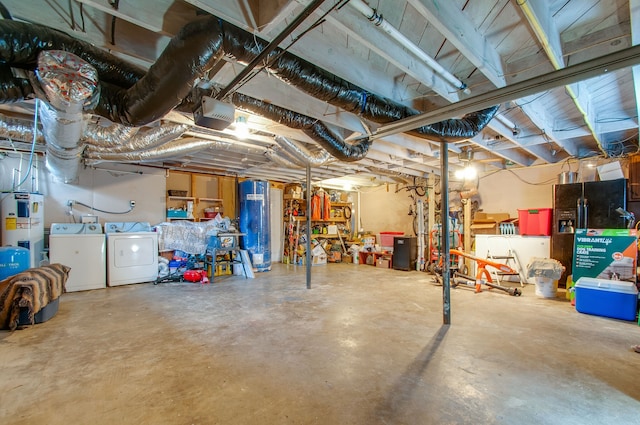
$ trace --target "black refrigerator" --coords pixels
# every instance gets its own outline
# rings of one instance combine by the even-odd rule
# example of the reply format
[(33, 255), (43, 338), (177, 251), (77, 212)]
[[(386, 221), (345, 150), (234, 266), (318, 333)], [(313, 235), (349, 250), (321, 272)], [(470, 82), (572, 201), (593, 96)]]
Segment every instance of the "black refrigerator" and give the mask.
[(554, 197), (552, 234), (551, 239), (551, 258), (560, 261), (565, 268), (565, 272), (559, 282), (559, 286), (566, 286), (566, 278), (572, 274), (572, 266), (574, 246), (574, 234), (576, 228), (609, 229), (627, 227), (627, 221), (616, 209), (626, 210), (627, 202), (627, 179), (621, 179), (615, 180), (566, 184), (558, 184), (553, 186)]

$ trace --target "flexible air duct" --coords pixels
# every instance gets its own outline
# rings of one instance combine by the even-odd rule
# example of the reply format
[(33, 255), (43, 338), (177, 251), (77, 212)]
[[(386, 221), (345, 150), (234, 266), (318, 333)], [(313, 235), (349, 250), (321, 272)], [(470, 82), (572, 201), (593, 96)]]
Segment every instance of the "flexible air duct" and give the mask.
[(161, 160), (173, 159), (199, 151), (208, 148), (215, 148), (225, 143), (220, 142), (187, 137), (182, 139), (170, 141), (159, 147), (146, 151), (134, 151), (117, 153), (105, 152), (88, 152), (85, 156), (85, 163), (89, 165), (94, 165), (101, 162), (151, 162)]
[(305, 166), (292, 160), (293, 159), (285, 158), (279, 153), (272, 149), (266, 149), (265, 156), (278, 165), (285, 168), (295, 169), (296, 168), (302, 168)]
[(232, 95), (233, 103), (240, 108), (262, 116), (271, 120), (295, 129), (300, 129), (337, 159), (344, 161), (356, 161), (364, 158), (371, 143), (369, 140), (364, 139), (353, 145), (349, 144), (329, 130), (325, 124), (318, 120), (272, 104), (267, 103), (237, 92)]
[(92, 152), (108, 152), (113, 153), (137, 151), (144, 151), (156, 148), (164, 144), (181, 136), (190, 126), (186, 124), (172, 124), (153, 128), (138, 133), (134, 136), (127, 140), (121, 140), (115, 145), (111, 144), (118, 141), (106, 141), (108, 143), (88, 145), (85, 151), (88, 154)]
[(130, 127), (114, 123), (109, 123), (109, 125), (103, 125), (99, 122), (88, 126), (85, 132), (83, 140), (86, 144), (104, 147), (114, 147), (122, 144), (137, 134), (139, 127)]
[(80, 162), (80, 156), (82, 148), (79, 142), (84, 131), (86, 122), (83, 108), (95, 99), (98, 76), (96, 70), (86, 62), (74, 54), (58, 50), (40, 51), (38, 57), (37, 78), (48, 101), (39, 102), (39, 112), (47, 147), (46, 165), (50, 172), (59, 179), (67, 183), (76, 179)]
[[(190, 92), (196, 80), (204, 76), (225, 53), (243, 63), (248, 63), (267, 46), (267, 42), (214, 16), (208, 16), (186, 24), (170, 42), (162, 54), (146, 73), (90, 45), (44, 26), (4, 20), (0, 20), (0, 62), (17, 68), (33, 69), (36, 54), (41, 50), (57, 48), (73, 52), (85, 59), (97, 69), (101, 80), (101, 98), (94, 112), (115, 122), (136, 126), (147, 124), (163, 116), (178, 105)], [(277, 47), (268, 57), (266, 69), (283, 81), (294, 86), (319, 99), (375, 122), (386, 123), (398, 120), (420, 112), (389, 99), (375, 95)], [(303, 130), (332, 154), (342, 160), (356, 160), (365, 156), (369, 144), (348, 145), (316, 120), (312, 122), (303, 116), (296, 119), (286, 115), (288, 111), (282, 108), (253, 104), (244, 98), (244, 107), (259, 110), (261, 115)], [(452, 119), (419, 128), (411, 132), (422, 137), (438, 141), (455, 141), (474, 137), (495, 115), (498, 105), (481, 111), (469, 114), (460, 119)], [(2, 92), (0, 99), (13, 97)]]
[(4, 64), (0, 64), (0, 103), (9, 103), (23, 100), (33, 95), (34, 91), (29, 80), (24, 78), (18, 78), (14, 76), (10, 66)]
[[(12, 140), (16, 140), (26, 142), (33, 142), (33, 137), (34, 125), (33, 120), (6, 117), (6, 115), (0, 114), (0, 137)], [(44, 144), (45, 140), (40, 128), (37, 134), (36, 142)]]
[(303, 144), (283, 136), (275, 136), (275, 141), (288, 153), (305, 164), (308, 164), (315, 167), (324, 165), (332, 160), (332, 156), (325, 150), (313, 153), (308, 150)]

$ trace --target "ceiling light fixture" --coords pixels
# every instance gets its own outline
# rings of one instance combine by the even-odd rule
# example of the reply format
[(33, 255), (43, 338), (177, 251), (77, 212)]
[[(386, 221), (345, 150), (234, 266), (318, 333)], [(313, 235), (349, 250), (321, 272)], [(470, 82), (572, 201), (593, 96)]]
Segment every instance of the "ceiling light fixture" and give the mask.
[(242, 139), (246, 139), (248, 137), (249, 133), (249, 128), (248, 126), (246, 117), (242, 116), (238, 116), (235, 121), (234, 130), (235, 128), (235, 134), (238, 138)]
[(469, 164), (468, 163), (465, 167), (460, 169), (456, 170), (454, 174), (457, 179), (464, 180), (470, 180), (474, 179), (477, 175), (477, 171), (473, 165)]

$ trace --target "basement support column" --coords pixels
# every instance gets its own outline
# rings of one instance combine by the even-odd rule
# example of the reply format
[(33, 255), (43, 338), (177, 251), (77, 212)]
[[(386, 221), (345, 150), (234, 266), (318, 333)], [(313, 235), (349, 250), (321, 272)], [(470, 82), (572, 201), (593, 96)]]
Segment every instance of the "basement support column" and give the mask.
[(306, 231), (306, 285), (307, 289), (311, 289), (311, 269), (312, 265), (311, 246), (311, 203), (312, 199), (311, 190), (312, 190), (311, 183), (311, 168), (310, 163), (306, 163), (306, 203), (307, 207), (306, 212), (306, 224), (307, 222)]
[(449, 210), (448, 171), (448, 143), (444, 140), (440, 142), (440, 158), (441, 180), (441, 253), (442, 263), (443, 299), (443, 324), (448, 325), (451, 321), (450, 288), (450, 259), (449, 216), (448, 212)]
[[(464, 218), (463, 225), (463, 236), (464, 244), (463, 242), (464, 251), (468, 253), (472, 253), (471, 228), (472, 217), (471, 211), (472, 202), (470, 197), (469, 199), (463, 200), (463, 214)], [(473, 266), (472, 260), (465, 258), (465, 263), (467, 271), (466, 274), (471, 275), (472, 266)]]

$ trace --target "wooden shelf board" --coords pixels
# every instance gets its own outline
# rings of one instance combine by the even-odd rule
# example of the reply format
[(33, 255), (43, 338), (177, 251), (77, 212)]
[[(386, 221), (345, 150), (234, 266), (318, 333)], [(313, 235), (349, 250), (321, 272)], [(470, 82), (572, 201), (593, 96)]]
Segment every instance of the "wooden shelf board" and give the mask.
[[(342, 223), (347, 222), (347, 219), (343, 218), (329, 218), (331, 219), (323, 220), (311, 220), (313, 224), (314, 223), (323, 223), (321, 222), (330, 223)], [(306, 221), (306, 217), (304, 216), (294, 216), (293, 219), (295, 221)], [(285, 217), (283, 218), (284, 222), (289, 221), (289, 217)]]

